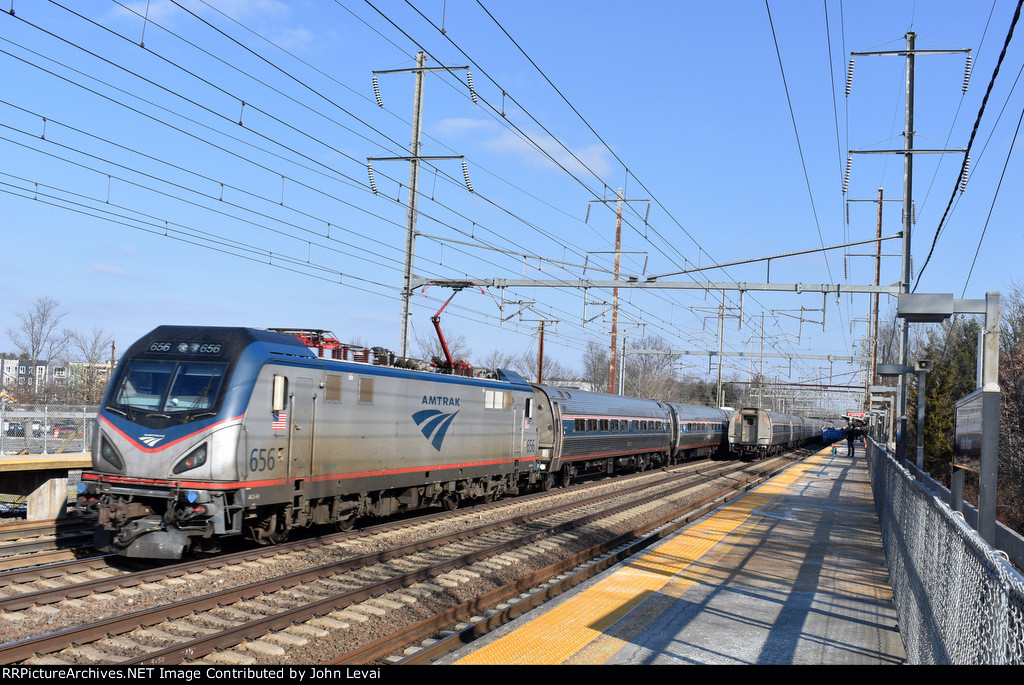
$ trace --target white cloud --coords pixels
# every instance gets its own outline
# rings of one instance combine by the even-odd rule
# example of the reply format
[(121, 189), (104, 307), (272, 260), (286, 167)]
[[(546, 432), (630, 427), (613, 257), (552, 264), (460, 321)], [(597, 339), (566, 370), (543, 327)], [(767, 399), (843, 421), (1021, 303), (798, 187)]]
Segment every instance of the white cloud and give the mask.
[(310, 31), (304, 28), (289, 28), (278, 31), (275, 36), (271, 37), (271, 41), (276, 45), (281, 48), (288, 51), (305, 50), (314, 40), (314, 34)]
[(481, 144), (485, 149), (498, 154), (512, 156), (531, 166), (554, 168), (556, 163), (573, 173), (583, 172), (585, 167), (600, 176), (611, 172), (610, 152), (600, 144), (567, 149), (555, 139), (545, 134), (530, 134), (528, 139), (517, 132), (507, 130), (496, 123), (480, 119), (460, 118), (449, 118), (441, 121), (435, 126), (437, 134), (448, 136), (464, 136), (480, 133), (484, 139)]

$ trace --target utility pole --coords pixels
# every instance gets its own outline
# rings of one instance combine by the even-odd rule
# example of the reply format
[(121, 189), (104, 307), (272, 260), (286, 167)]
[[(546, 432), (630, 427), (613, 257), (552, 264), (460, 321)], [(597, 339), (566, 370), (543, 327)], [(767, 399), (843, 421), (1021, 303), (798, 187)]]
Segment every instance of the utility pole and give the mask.
[[(876, 238), (875, 242), (876, 248), (874, 255), (854, 255), (858, 256), (873, 256), (875, 264), (875, 278), (874, 283), (877, 287), (880, 283), (880, 273), (882, 241), (883, 205), (888, 202), (904, 202), (904, 200), (884, 200), (884, 188), (878, 188), (877, 199), (848, 199), (848, 203), (860, 202), (875, 203), (877, 207)], [(869, 321), (871, 325), (869, 332), (871, 340), (871, 366), (866, 372), (865, 388), (877, 384), (877, 358), (878, 336), (879, 306), (879, 293), (875, 292), (873, 301), (869, 306)], [(849, 223), (849, 213), (846, 221)]]
[(407, 211), (407, 231), (405, 249), (405, 261), (403, 273), (401, 340), (401, 357), (408, 357), (410, 302), (412, 292), (410, 287), (413, 265), (418, 191), (419, 161), (422, 121), (423, 74), (426, 58), (425, 53), (421, 51), (417, 54), (417, 65), (415, 73), (413, 112), (413, 129), (410, 147), (411, 157), (410, 163), (409, 192)]
[(538, 353), (537, 370), (537, 383), (539, 384), (543, 383), (543, 366), (545, 323), (542, 319), (539, 323)]
[(718, 343), (719, 361), (717, 377), (716, 407), (721, 407), (723, 403), (722, 372), (723, 371), (722, 356), (724, 341), (725, 296), (724, 289), (721, 294), (721, 303), (719, 307), (718, 334)]
[[(619, 375), (617, 371), (617, 330), (619, 289), (616, 285), (613, 289), (612, 314), (612, 322), (610, 348), (609, 393), (616, 394), (616, 380)], [(623, 188), (618, 188), (616, 196), (616, 224), (613, 280), (617, 283), (620, 279), (621, 243), (622, 215), (623, 204), (627, 202), (649, 202), (649, 200), (625, 200)], [(611, 200), (594, 200), (593, 202), (607, 203)], [(587, 215), (589, 220), (589, 204)]]
[[(893, 154), (902, 154), (904, 158), (903, 224), (902, 239), (903, 255), (900, 285), (900, 293), (910, 294), (913, 203), (913, 155), (919, 153), (933, 153), (966, 152), (966, 150), (914, 149), (914, 105), (915, 59), (917, 54), (937, 54), (970, 53), (970, 49), (940, 49), (916, 50), (916, 33), (906, 32), (906, 48), (902, 50), (854, 52), (850, 55), (897, 55), (906, 57), (906, 78), (904, 146), (902, 150), (875, 150), (850, 152)], [(906, 413), (907, 379), (901, 374), (899, 381), (897, 415), (900, 421), (901, 439), (898, 446), (898, 458), (905, 458), (907, 420)], [(900, 348), (900, 365), (906, 367), (909, 354), (909, 320), (903, 319), (900, 326), (899, 344)], [(851, 59), (846, 92), (849, 96), (854, 61)], [(965, 74), (964, 86), (966, 90), (967, 78)], [(968, 70), (971, 61), (968, 56)]]
[[(913, 164), (914, 108), (915, 33), (909, 31), (906, 35), (907, 42), (905, 140), (904, 171), (903, 246), (903, 262), (901, 278), (901, 289), (903, 293), (910, 293), (912, 212)], [(899, 380), (901, 438), (899, 442), (897, 458), (902, 460), (905, 456), (907, 431), (907, 375), (900, 375)], [(900, 364), (906, 366), (909, 358), (909, 321), (903, 318), (900, 329)]]
[[(613, 290), (612, 325), (611, 333), (610, 352), (609, 394), (616, 394), (615, 385), (616, 374), (617, 334), (618, 302), (619, 290), (616, 286)], [(614, 280), (618, 282), (620, 269), (621, 234), (622, 216), (623, 191), (620, 187), (617, 192), (614, 270)]]
[[(409, 344), (410, 301), (414, 290), (412, 285), (417, 213), (418, 185), (420, 161), (425, 160), (462, 159), (467, 186), (472, 193), (464, 156), (420, 156), (422, 121), (423, 90), (424, 86), (423, 76), (426, 71), (448, 71), (466, 69), (468, 74), (468, 66), (456, 67), (426, 67), (426, 53), (421, 51), (417, 53), (416, 68), (373, 71), (374, 89), (378, 104), (383, 109), (383, 103), (380, 96), (377, 75), (382, 74), (415, 73), (413, 109), (412, 136), (410, 147), (410, 157), (368, 157), (368, 170), (372, 192), (377, 193), (371, 161), (410, 161), (409, 194), (407, 206), (407, 229), (405, 245), (405, 259), (403, 275), (400, 357), (407, 357)], [(476, 97), (473, 91), (471, 77), (468, 77), (470, 92), (476, 102)]]
[[(872, 330), (873, 334), (872, 341), (871, 368), (870, 385), (877, 385), (877, 356), (878, 334), (879, 308), (879, 293), (874, 293)], [(883, 188), (878, 189), (877, 234), (875, 268), (875, 286), (880, 285), (881, 244), (883, 207)]]

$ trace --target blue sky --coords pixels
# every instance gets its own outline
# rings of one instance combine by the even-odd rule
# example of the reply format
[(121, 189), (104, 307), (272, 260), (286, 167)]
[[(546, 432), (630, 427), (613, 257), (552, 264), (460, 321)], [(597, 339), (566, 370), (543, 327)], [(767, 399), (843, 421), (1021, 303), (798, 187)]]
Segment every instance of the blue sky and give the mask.
[[(162, 323), (326, 328), (343, 338), (398, 349), (408, 163), (373, 162), (376, 195), (370, 189), (366, 158), (409, 155), (413, 83), (411, 74), (380, 74), (381, 109), (373, 97), (372, 71), (410, 68), (419, 49), (429, 53), (428, 66), (470, 67), (478, 102), (470, 99), (464, 70), (431, 73), (425, 78), (423, 156), (464, 156), (474, 192), (466, 188), (459, 159), (423, 164), (415, 272), (426, 278), (609, 279), (615, 227), (614, 194), (621, 187), (626, 198), (622, 272), (642, 276), (817, 248), (875, 237), (876, 205), (847, 200), (902, 199), (902, 156), (856, 154), (846, 195), (842, 187), (848, 150), (903, 148), (904, 58), (858, 56), (849, 98), (844, 83), (851, 51), (904, 48), (908, 30), (917, 33), (917, 48), (972, 48), (972, 86), (963, 96), (964, 54), (917, 57), (915, 147), (946, 150), (966, 147), (1017, 2), (762, 2), (448, 1), (169, 1), (48, 3), (13, 0), (14, 14), (0, 14), (0, 59), (5, 77), (0, 102), (0, 193), (4, 286), (0, 317), (5, 329), (38, 296), (58, 298), (76, 329), (103, 325), (121, 348)], [(1012, 147), (1024, 100), (1016, 83), (1024, 58), (1019, 25), (975, 136), (967, 192), (955, 194), (946, 223), (917, 281), (956, 183), (960, 154), (915, 156), (913, 257), (917, 290), (972, 298), (1010, 287), (1020, 272), (1022, 153)], [(476, 361), (498, 348), (515, 354), (535, 347), (539, 319), (547, 321), (546, 353), (575, 368), (588, 340), (608, 341), (611, 292), (538, 289), (460, 291), (442, 317), (448, 335), (464, 335)], [(764, 311), (766, 349), (848, 356), (865, 333), (870, 301), (863, 295), (827, 299), (823, 331), (821, 295), (747, 294), (729, 293), (724, 348), (735, 352), (759, 348)], [(716, 349), (717, 291), (621, 291), (620, 335), (660, 335), (677, 349)], [(874, 263), (866, 246), (771, 261), (772, 282), (873, 283)], [(845, 365), (771, 364), (782, 379), (859, 381)], [(431, 337), (430, 318), (451, 292), (432, 286), (413, 298), (413, 331)], [(697, 280), (761, 283), (767, 276), (764, 262), (706, 272)], [(900, 203), (884, 205), (883, 236), (900, 231)], [(899, 259), (887, 255), (882, 263), (882, 284), (899, 281)], [(745, 380), (749, 362), (726, 361), (726, 376)], [(710, 377), (708, 361), (692, 358), (685, 371)], [(889, 241), (882, 253), (897, 254), (899, 241)]]

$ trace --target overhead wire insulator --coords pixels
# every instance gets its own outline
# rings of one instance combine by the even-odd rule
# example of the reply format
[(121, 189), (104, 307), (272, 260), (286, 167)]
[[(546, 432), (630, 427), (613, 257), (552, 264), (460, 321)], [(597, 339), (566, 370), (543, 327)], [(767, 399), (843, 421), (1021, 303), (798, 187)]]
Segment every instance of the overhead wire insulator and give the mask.
[(844, 256), (843, 262), (844, 266), (844, 280), (849, 278), (848, 277), (848, 272), (847, 257), (845, 254)]
[(852, 57), (849, 62), (846, 83), (846, 87), (845, 92), (848, 97), (851, 93), (852, 83), (852, 79), (854, 68), (854, 60)]
[(969, 156), (966, 156), (961, 174), (960, 185), (960, 192), (961, 194), (965, 192), (967, 182), (969, 174), (970, 160)]
[(589, 217), (591, 206), (589, 202), (587, 205), (587, 209), (585, 219), (585, 223), (589, 223)]
[(849, 225), (850, 221), (850, 206), (848, 201), (845, 206), (846, 212), (845, 211), (846, 217), (846, 224)]
[(373, 88), (376, 99), (378, 105), (382, 108), (384, 107), (380, 93), (379, 87), (379, 83), (376, 75), (373, 75), (372, 79), (373, 83)]
[(367, 165), (370, 187), (373, 193), (376, 195), (378, 194), (378, 190), (376, 186), (373, 171), (372, 166), (368, 161)]
[(843, 186), (842, 191), (844, 195), (847, 193), (852, 166), (852, 155), (849, 155), (847, 161), (846, 170), (844, 176)]
[(967, 92), (969, 84), (972, 68), (972, 56), (968, 52), (966, 59), (965, 70), (962, 90), (963, 94)]
[(916, 201), (912, 201), (911, 206), (911, 223), (916, 225)]
[(645, 225), (648, 224), (650, 209), (650, 203), (648, 203), (645, 215), (644, 221)]
[(472, 78), (471, 72), (467, 69), (467, 80), (470, 93), (473, 104), (478, 104), (478, 99), (476, 95)]
[(462, 167), (466, 186), (470, 193), (474, 192), (473, 188), (471, 184), (468, 172), (468, 167), (464, 158), (462, 161)]

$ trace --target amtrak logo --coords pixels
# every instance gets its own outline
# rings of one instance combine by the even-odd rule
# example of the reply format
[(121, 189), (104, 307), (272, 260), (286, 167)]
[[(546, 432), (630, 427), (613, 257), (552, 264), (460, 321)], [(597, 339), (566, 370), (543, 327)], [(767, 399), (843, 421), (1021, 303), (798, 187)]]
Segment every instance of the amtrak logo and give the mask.
[(413, 421), (419, 426), (421, 431), (435, 449), (440, 452), (445, 435), (458, 411), (448, 414), (433, 409), (419, 411), (412, 415)]
[(161, 442), (166, 436), (162, 435), (148, 434), (139, 438), (139, 441), (145, 444), (150, 448), (154, 447), (157, 443)]

